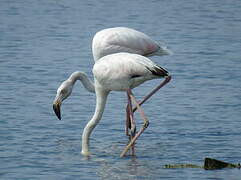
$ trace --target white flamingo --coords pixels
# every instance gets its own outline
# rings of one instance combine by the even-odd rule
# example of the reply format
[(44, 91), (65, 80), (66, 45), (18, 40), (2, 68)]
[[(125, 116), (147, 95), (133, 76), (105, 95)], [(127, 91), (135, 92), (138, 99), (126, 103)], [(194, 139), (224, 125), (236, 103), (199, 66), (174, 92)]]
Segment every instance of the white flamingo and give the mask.
[[(108, 95), (110, 91), (126, 91), (128, 96), (128, 104), (131, 104), (131, 98), (136, 104), (138, 109), (139, 109), (144, 120), (144, 124), (142, 130), (139, 131), (127, 147), (127, 149), (133, 145), (135, 141), (148, 125), (148, 121), (145, 116), (138, 103), (136, 102), (131, 90), (136, 87), (148, 80), (160, 78), (165, 77), (170, 80), (170, 76), (166, 70), (153, 63), (152, 61), (145, 57), (140, 55), (128, 53), (118, 53), (105, 56), (96, 62), (93, 68), (94, 80), (94, 84), (96, 96), (96, 106), (94, 115), (91, 119), (87, 124), (84, 129), (82, 137), (82, 154), (87, 156), (90, 154), (89, 147), (89, 138), (93, 130), (100, 120), (104, 111), (105, 106)], [(56, 99), (53, 105), (55, 113), (59, 118), (60, 110), (60, 100)], [(61, 96), (62, 99), (65, 99), (66, 93), (65, 96)], [(129, 110), (132, 111), (132, 106)]]
[(120, 52), (126, 52), (143, 55), (144, 56), (151, 56), (155, 55), (160, 56), (172, 54), (172, 52), (164, 46), (162, 46), (158, 43), (145, 34), (139, 31), (130, 28), (124, 27), (117, 27), (113, 28), (110, 28), (104, 29), (96, 33), (93, 39), (92, 46), (92, 51), (95, 62), (96, 61), (102, 57), (106, 55), (107, 55)]
[[(124, 27), (117, 27), (113, 28), (110, 28), (102, 30), (96, 33), (93, 39), (92, 45), (92, 49), (94, 60), (97, 61), (102, 57), (111, 54), (121, 52), (126, 52), (143, 55), (144, 56), (151, 56), (155, 55), (159, 56), (171, 54), (172, 52), (165, 47), (160, 45), (145, 34), (136, 30), (130, 28)], [(76, 81), (80, 80), (87, 91), (95, 93), (95, 85), (88, 77), (84, 72), (77, 71), (71, 74), (69, 78), (62, 83), (59, 87), (57, 91), (56, 97), (54, 101), (58, 101), (59, 106), (61, 106), (62, 102), (71, 95), (73, 87)], [(61, 119), (61, 114), (59, 113), (57, 118)], [(144, 102), (143, 100), (141, 104)]]

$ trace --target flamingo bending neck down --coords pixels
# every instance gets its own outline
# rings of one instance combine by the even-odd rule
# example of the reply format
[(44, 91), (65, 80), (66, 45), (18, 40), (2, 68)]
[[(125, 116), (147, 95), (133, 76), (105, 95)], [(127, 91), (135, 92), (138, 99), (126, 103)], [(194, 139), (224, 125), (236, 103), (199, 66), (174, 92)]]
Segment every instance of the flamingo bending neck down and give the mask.
[(93, 56), (95, 61), (98, 61), (100, 58), (110, 54), (122, 52), (126, 52), (143, 55), (144, 56), (155, 56), (153, 55), (159, 56), (168, 55), (172, 54), (172, 52), (164, 46), (153, 40), (147, 35), (137, 30), (125, 27), (113, 27), (115, 28), (110, 28), (104, 29), (96, 33), (93, 39), (92, 44), (92, 50)]
[(73, 73), (72, 73), (68, 79), (63, 82), (62, 83), (57, 90), (57, 93), (54, 102), (55, 105), (58, 106), (57, 110), (55, 110), (55, 112), (59, 120), (61, 120), (61, 108), (62, 102), (70, 96), (72, 92), (73, 87), (77, 80), (80, 80), (85, 88), (87, 90), (92, 93), (95, 93), (95, 86), (93, 82), (89, 79), (86, 73), (78, 71), (77, 71)]
[[(95, 63), (93, 68), (94, 80), (94, 85), (96, 96), (96, 106), (95, 111), (93, 116), (84, 129), (82, 137), (82, 155), (90, 155), (89, 146), (89, 138), (93, 130), (100, 120), (104, 111), (105, 106), (108, 95), (110, 91), (126, 91), (128, 96), (132, 96), (131, 88), (132, 89), (149, 80), (165, 77), (169, 77), (168, 72), (164, 69), (160, 67), (147, 58), (143, 56), (135, 54), (125, 53), (118, 53), (105, 56)], [(58, 100), (55, 100), (53, 106), (57, 117), (60, 112), (59, 108), (60, 108)], [(146, 120), (143, 127), (147, 128), (146, 127), (148, 124), (147, 120)], [(94, 87), (91, 84), (90, 87)], [(61, 98), (65, 98), (64, 96)]]
[[(130, 28), (124, 27), (116, 27), (104, 29), (96, 33), (93, 39), (92, 44), (92, 49), (94, 60), (97, 61), (101, 58), (107, 55), (122, 52), (126, 52), (143, 55), (144, 56), (153, 56), (155, 55), (160, 56), (172, 54), (170, 50), (163, 46), (162, 46), (145, 34), (139, 31)], [(94, 84), (88, 77), (84, 72), (79, 72), (79, 71), (71, 74), (69, 78), (62, 83), (58, 88), (56, 97), (54, 101), (58, 103), (59, 106), (61, 106), (62, 102), (71, 95), (72, 90), (75, 83), (78, 79), (82, 83), (86, 90), (92, 93), (95, 93), (95, 89)], [(57, 116), (61, 119), (60, 111)]]

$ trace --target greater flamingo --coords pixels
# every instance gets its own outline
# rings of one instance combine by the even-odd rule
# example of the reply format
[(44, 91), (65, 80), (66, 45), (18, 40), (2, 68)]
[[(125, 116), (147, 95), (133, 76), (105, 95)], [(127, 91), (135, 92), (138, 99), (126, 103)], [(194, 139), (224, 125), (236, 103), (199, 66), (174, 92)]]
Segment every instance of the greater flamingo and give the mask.
[[(168, 79), (166, 83), (170, 80), (170, 76), (166, 70), (157, 65), (147, 58), (143, 56), (135, 54), (127, 53), (117, 53), (105, 56), (96, 62), (93, 68), (94, 80), (94, 85), (96, 96), (96, 106), (94, 114), (90, 121), (87, 124), (84, 129), (82, 137), (82, 149), (81, 153), (86, 156), (90, 155), (89, 146), (89, 138), (93, 130), (100, 120), (104, 111), (105, 106), (108, 95), (110, 91), (126, 91), (128, 98), (128, 105), (132, 105), (131, 104), (131, 100), (134, 101), (142, 116), (144, 120), (144, 124), (142, 128), (135, 136), (131, 141), (124, 151), (121, 156), (134, 144), (136, 140), (149, 124), (143, 112), (135, 98), (131, 90), (132, 89), (149, 80), (165, 77)], [(58, 98), (54, 100), (53, 107), (55, 112), (58, 117), (60, 117), (60, 101), (64, 99), (68, 94), (65, 90), (62, 92), (61, 99)], [(132, 114), (132, 107), (130, 106), (129, 113)], [(67, 82), (61, 85), (64, 86), (69, 86)], [(93, 89), (93, 83), (91, 86)]]
[(164, 46), (162, 46), (158, 43), (145, 34), (139, 31), (130, 28), (124, 27), (113, 27), (115, 28), (110, 28), (104, 29), (96, 33), (93, 39), (92, 44), (92, 51), (95, 62), (96, 61), (102, 57), (106, 55), (107, 55), (120, 52), (126, 52), (143, 55), (144, 56), (153, 56), (155, 55), (160, 56), (172, 54), (172, 52)]
[[(152, 56), (156, 55), (159, 56), (171, 54), (173, 53), (165, 47), (160, 45), (155, 41), (145, 34), (136, 30), (130, 28), (124, 27), (116, 27), (104, 29), (96, 33), (93, 39), (92, 45), (92, 49), (94, 60), (97, 61), (103, 56), (115, 53), (122, 52), (126, 52), (143, 55), (144, 56)], [(59, 102), (59, 106), (61, 106), (62, 102), (71, 95), (74, 84), (78, 79), (82, 83), (86, 90), (92, 93), (95, 93), (95, 89), (94, 84), (88, 77), (86, 73), (78, 71), (71, 74), (69, 78), (62, 83), (58, 88), (55, 100)], [(57, 115), (59, 119), (61, 119), (61, 115), (59, 112)], [(144, 102), (143, 100), (141, 104)]]

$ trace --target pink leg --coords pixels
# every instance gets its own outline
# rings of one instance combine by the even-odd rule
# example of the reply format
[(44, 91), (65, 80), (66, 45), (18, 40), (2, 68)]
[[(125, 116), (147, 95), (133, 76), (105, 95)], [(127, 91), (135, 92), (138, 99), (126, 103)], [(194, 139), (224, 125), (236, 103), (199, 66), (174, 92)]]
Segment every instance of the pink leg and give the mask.
[(126, 125), (125, 130), (126, 136), (130, 136), (129, 133), (129, 129), (131, 128), (130, 121), (130, 112), (129, 111), (130, 107), (129, 109), (129, 104), (127, 104), (126, 111)]
[[(171, 76), (167, 76), (163, 82), (154, 89), (146, 96), (144, 98), (141, 102), (138, 103), (140, 106), (145, 102), (154, 94), (161, 88), (165, 85), (171, 80)], [(137, 109), (137, 105), (133, 110), (134, 113)]]
[[(145, 102), (155, 93), (161, 88), (165, 85), (171, 80), (171, 76), (167, 76), (163, 82), (154, 89), (146, 96), (145, 96), (143, 100), (139, 102), (139, 105), (141, 105)], [(129, 135), (128, 130), (128, 122), (130, 121), (129, 116), (130, 116), (128, 108), (128, 105), (126, 111), (127, 113), (127, 117), (126, 122), (127, 120), (126, 125), (126, 135)], [(137, 109), (137, 105), (132, 111), (134, 113)]]
[[(129, 117), (128, 117), (130, 122), (128, 128), (130, 128), (131, 132), (130, 139), (131, 141), (134, 137), (136, 132), (136, 127), (133, 114), (132, 107), (131, 92), (130, 90), (127, 90), (128, 104), (127, 109), (128, 107), (128, 111)], [(132, 147), (132, 153), (133, 157), (135, 153), (135, 149), (134, 145), (136, 144), (133, 144)]]
[(135, 144), (135, 142), (137, 139), (144, 131), (148, 126), (149, 124), (149, 122), (146, 117), (144, 113), (144, 112), (135, 98), (133, 94), (129, 88), (128, 93), (130, 97), (130, 101), (131, 100), (136, 104), (137, 108), (138, 109), (140, 113), (142, 118), (143, 118), (144, 122), (143, 126), (137, 134), (134, 134), (136, 135), (132, 138), (131, 139), (130, 143), (128, 144), (121, 154), (120, 157), (123, 157), (130, 148), (134, 146), (133, 145)]
[(129, 112), (130, 116), (129, 114), (131, 125), (131, 133), (134, 134), (135, 134), (136, 129), (136, 125), (135, 124), (133, 112), (132, 107), (131, 92), (130, 90), (127, 90), (128, 104)]
[[(149, 93), (142, 101), (138, 102), (135, 100), (134, 95), (133, 97), (136, 104), (136, 107), (132, 110), (133, 114), (138, 108), (140, 112), (141, 113), (144, 120), (144, 124), (140, 131), (136, 134), (134, 138), (133, 137), (130, 143), (129, 143), (121, 154), (120, 157), (123, 157), (125, 154), (129, 149), (135, 142), (138, 137), (142, 134), (149, 124), (148, 120), (147, 119), (144, 114), (143, 110), (139, 107), (145, 102), (155, 93), (161, 88), (167, 84), (171, 79), (171, 76), (167, 76), (164, 81)], [(127, 119), (126, 130), (126, 134), (129, 135), (128, 131), (130, 119), (130, 114), (127, 105)], [(130, 91), (132, 95), (133, 95), (132, 92)], [(146, 122), (145, 120), (146, 118)]]

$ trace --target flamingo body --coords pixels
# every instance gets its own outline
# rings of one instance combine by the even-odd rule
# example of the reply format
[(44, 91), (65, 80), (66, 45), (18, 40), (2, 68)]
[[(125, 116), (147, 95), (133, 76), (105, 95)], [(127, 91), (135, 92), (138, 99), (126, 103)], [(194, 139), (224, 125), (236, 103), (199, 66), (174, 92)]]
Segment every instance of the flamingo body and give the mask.
[[(94, 87), (96, 95), (96, 106), (94, 115), (85, 127), (82, 136), (82, 154), (87, 156), (90, 154), (89, 149), (89, 139), (92, 132), (101, 119), (104, 110), (108, 95), (110, 91), (125, 91), (128, 93), (131, 89), (136, 87), (148, 80), (160, 78), (169, 76), (168, 72), (164, 69), (157, 65), (147, 58), (143, 56), (137, 54), (125, 53), (118, 53), (114, 54), (108, 55), (100, 59), (95, 64), (93, 68), (94, 84), (86, 83), (86, 86)], [(58, 93), (53, 104), (54, 110), (59, 119), (61, 118), (60, 113), (60, 107), (62, 100), (69, 96), (72, 90), (72, 87), (75, 81), (80, 78), (87, 76), (78, 72), (74, 72), (71, 77), (61, 85), (61, 89), (58, 89)], [(68, 87), (71, 86), (71, 88)]]
[(92, 48), (93, 56), (95, 61), (99, 60), (100, 58), (110, 54), (121, 52), (126, 52), (143, 55), (143, 56), (162, 55), (166, 55), (171, 54), (171, 51), (169, 50), (165, 47), (161, 46), (155, 41), (145, 34), (139, 31), (130, 28), (124, 27), (113, 27), (115, 28), (110, 28), (102, 30), (96, 33), (93, 39), (92, 44)]
[[(144, 56), (163, 55), (167, 55), (173, 53), (165, 47), (161, 46), (145, 34), (139, 31), (130, 28), (124, 27), (115, 27), (113, 28), (104, 29), (96, 33), (93, 39), (92, 46), (93, 56), (95, 61), (97, 61), (101, 58), (107, 55), (113, 54), (115, 53), (126, 52), (143, 55)], [(87, 75), (83, 72), (78, 71), (71, 74), (69, 78), (62, 83), (59, 87), (54, 102), (58, 102), (59, 106), (61, 106), (62, 102), (71, 95), (74, 84), (78, 79), (82, 83), (86, 90), (92, 93), (95, 93), (95, 84), (89, 79)], [(58, 118), (61, 119), (60, 112)], [(119, 60), (124, 58), (118, 57)], [(113, 60), (117, 58), (112, 58)], [(141, 59), (143, 58), (138, 58)]]
[[(59, 119), (61, 119), (60, 107), (62, 103), (71, 93), (74, 85), (77, 80), (80, 80), (86, 89), (91, 92), (96, 94), (96, 106), (94, 114), (90, 121), (87, 124), (84, 129), (82, 136), (82, 155), (89, 155), (89, 138), (93, 130), (100, 120), (103, 114), (108, 95), (110, 91), (126, 91), (130, 100), (131, 94), (131, 89), (132, 89), (149, 80), (164, 77), (169, 77), (165, 83), (159, 85), (158, 89), (168, 82), (170, 78), (167, 71), (160, 67), (144, 56), (160, 55), (166, 55), (171, 54), (171, 51), (166, 48), (159, 45), (159, 44), (143, 33), (126, 27), (116, 27), (107, 29), (97, 32), (93, 39), (92, 45), (93, 57), (96, 62), (93, 68), (94, 79), (94, 83), (90, 81), (86, 74), (82, 72), (75, 72), (65, 81), (61, 85), (57, 90), (57, 94), (53, 103), (53, 109)], [(144, 103), (156, 90), (149, 94), (140, 104)]]
[(158, 66), (146, 57), (140, 55), (127, 53), (118, 53), (105, 56), (95, 63), (93, 68), (93, 72), (95, 79), (95, 85), (101, 84), (102, 88), (108, 91), (126, 91), (127, 89), (131, 89), (136, 87), (148, 80), (158, 78), (161, 76), (167, 76), (168, 72), (162, 68)]

